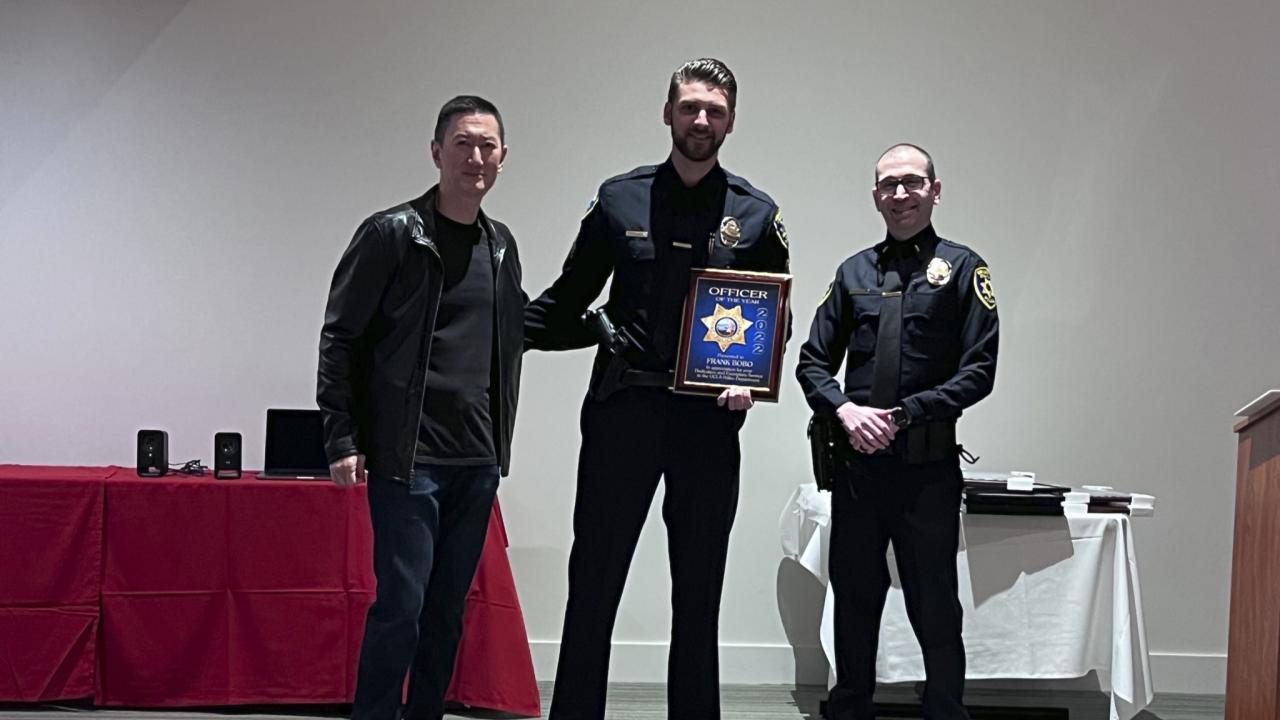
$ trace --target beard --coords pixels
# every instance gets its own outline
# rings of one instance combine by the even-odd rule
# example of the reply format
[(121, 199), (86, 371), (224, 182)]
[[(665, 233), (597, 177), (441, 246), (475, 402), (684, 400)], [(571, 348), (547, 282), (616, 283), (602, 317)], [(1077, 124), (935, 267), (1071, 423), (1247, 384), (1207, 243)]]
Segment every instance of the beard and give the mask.
[[(705, 161), (715, 157), (725, 138), (724, 136), (717, 138), (713, 132), (704, 136), (694, 136), (688, 131), (680, 135), (673, 127), (672, 134), (673, 144), (682, 155), (690, 161), (699, 162)], [(704, 144), (698, 147), (693, 147), (693, 141), (701, 140)]]

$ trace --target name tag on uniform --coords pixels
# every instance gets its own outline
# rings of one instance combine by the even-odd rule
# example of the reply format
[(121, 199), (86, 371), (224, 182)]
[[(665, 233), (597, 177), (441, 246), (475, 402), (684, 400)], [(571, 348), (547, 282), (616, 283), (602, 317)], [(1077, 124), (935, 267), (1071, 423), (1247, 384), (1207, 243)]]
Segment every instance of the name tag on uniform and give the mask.
[(673, 241), (671, 243), (672, 247), (681, 249), (690, 250), (692, 249), (692, 245), (688, 243)]
[(639, 229), (632, 229), (625, 232), (625, 237), (636, 238), (647, 238), (649, 234), (648, 231), (643, 230)]

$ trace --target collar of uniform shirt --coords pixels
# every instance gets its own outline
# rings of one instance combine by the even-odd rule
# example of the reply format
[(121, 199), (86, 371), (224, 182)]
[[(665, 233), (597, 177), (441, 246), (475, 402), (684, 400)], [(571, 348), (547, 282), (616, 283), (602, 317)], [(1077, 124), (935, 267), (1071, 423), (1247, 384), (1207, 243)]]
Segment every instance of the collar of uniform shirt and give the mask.
[(883, 261), (916, 257), (923, 261), (933, 258), (939, 238), (930, 224), (914, 236), (906, 240), (898, 240), (887, 234), (884, 240), (875, 246), (878, 257)]
[(674, 189), (678, 189), (693, 196), (714, 196), (725, 181), (724, 170), (718, 162), (693, 186), (686, 186), (676, 170), (670, 156), (658, 167), (657, 180)]

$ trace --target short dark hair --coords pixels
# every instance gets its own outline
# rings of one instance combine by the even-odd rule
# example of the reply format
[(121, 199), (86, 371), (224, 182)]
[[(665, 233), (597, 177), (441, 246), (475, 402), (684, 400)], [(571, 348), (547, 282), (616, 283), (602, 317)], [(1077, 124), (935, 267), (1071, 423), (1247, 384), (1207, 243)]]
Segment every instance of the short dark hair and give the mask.
[(701, 58), (685, 62), (672, 74), (668, 92), (668, 103), (674, 103), (678, 94), (678, 89), (681, 84), (697, 81), (704, 82), (710, 86), (724, 90), (727, 96), (729, 108), (732, 112), (736, 106), (737, 83), (733, 74), (723, 62), (714, 58)]
[(502, 118), (494, 103), (477, 96), (461, 95), (455, 97), (444, 104), (440, 110), (434, 131), (434, 141), (443, 144), (445, 132), (455, 117), (462, 115), (484, 114), (493, 116), (497, 122), (500, 141), (505, 142), (505, 134)]
[[(935, 168), (932, 156), (920, 146), (910, 143), (902, 142), (894, 145), (885, 150), (877, 159), (876, 166), (888, 155), (896, 150), (903, 148), (913, 149), (921, 154), (926, 158), (927, 164), (926, 170), (928, 179), (932, 181), (936, 180), (936, 175)], [(874, 180), (878, 181), (879, 179), (877, 170), (873, 170)]]

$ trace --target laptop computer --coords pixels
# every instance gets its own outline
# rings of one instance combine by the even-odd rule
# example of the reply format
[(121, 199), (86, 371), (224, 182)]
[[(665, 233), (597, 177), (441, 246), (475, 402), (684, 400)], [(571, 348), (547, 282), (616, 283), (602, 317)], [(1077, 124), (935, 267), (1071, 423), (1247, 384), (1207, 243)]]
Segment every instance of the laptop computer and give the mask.
[(266, 411), (265, 456), (263, 470), (257, 477), (270, 479), (316, 480), (329, 478), (330, 474), (323, 442), (323, 431), (320, 410), (272, 409)]

